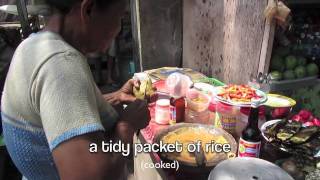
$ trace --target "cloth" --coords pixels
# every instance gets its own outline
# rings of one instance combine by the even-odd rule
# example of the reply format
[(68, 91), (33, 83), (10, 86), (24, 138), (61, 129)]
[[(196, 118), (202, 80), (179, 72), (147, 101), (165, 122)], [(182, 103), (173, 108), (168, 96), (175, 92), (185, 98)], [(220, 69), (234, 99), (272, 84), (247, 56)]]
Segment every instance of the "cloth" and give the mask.
[(66, 43), (59, 35), (51, 32), (41, 32), (30, 37), (23, 42), (17, 49), (14, 55), (7, 77), (2, 98), (2, 109), (3, 133), (7, 148), (15, 164), (27, 180), (44, 180), (59, 179), (52, 155), (52, 151), (62, 143), (76, 136), (98, 131), (108, 131), (114, 124), (118, 117), (116, 111), (103, 98), (94, 81), (85, 57), (79, 52)]

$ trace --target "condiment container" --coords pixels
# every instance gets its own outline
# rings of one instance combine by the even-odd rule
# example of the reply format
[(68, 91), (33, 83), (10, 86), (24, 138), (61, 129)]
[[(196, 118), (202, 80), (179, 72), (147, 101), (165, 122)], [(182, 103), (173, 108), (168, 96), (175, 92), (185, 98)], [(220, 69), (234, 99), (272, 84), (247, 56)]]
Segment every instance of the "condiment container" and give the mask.
[(189, 90), (188, 91), (186, 95), (187, 107), (187, 108), (192, 111), (196, 112), (200, 112), (207, 111), (210, 103), (210, 96), (207, 95), (195, 89), (191, 89)]
[(209, 111), (210, 118), (209, 122), (210, 121), (212, 125), (215, 125), (216, 113), (216, 107), (217, 103), (214, 98), (215, 97), (211, 97), (211, 101), (210, 101), (208, 109)]
[(185, 103), (186, 105), (185, 99), (186, 93), (190, 87), (191, 87), (192, 83), (191, 79), (187, 76), (180, 73), (174, 73), (170, 75), (169, 76), (165, 81), (167, 91), (168, 91), (171, 98), (170, 101), (171, 113), (171, 117), (169, 123), (171, 124), (180, 123), (184, 121), (185, 121)]
[(170, 118), (170, 100), (168, 99), (160, 99), (156, 101), (155, 114), (155, 121), (156, 123), (164, 125), (169, 124)]
[(170, 75), (169, 75), (167, 79), (166, 80), (166, 88), (170, 95), (171, 96), (177, 99), (178, 98), (187, 96), (186, 95), (186, 93), (190, 87), (191, 87), (192, 83), (191, 79), (187, 76), (180, 73), (174, 73)]
[(171, 115), (169, 123), (170, 124), (172, 125), (176, 123), (181, 123), (185, 121), (185, 113), (186, 105), (185, 98), (183, 97), (171, 97), (170, 100), (170, 113)]
[(236, 125), (240, 118), (240, 111), (239, 107), (234, 106), (226, 104), (221, 102), (217, 102), (216, 109), (216, 116), (215, 125), (216, 127), (220, 127), (222, 128), (231, 134), (234, 135), (236, 134)]
[(211, 125), (214, 123), (210, 121), (210, 112), (207, 110), (200, 112), (193, 111), (189, 109), (186, 110), (185, 122), (188, 123), (193, 123), (206, 124)]
[(196, 89), (189, 89), (187, 92), (186, 96), (187, 106), (186, 114), (186, 118), (185, 122), (191, 123), (210, 124), (210, 114), (208, 109), (210, 101), (210, 96)]

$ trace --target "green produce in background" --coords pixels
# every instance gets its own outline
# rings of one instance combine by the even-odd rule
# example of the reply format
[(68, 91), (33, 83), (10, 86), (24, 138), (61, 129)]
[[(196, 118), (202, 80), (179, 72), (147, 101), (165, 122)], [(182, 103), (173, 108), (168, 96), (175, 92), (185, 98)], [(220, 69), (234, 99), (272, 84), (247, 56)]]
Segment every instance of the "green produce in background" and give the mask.
[(282, 80), (283, 76), (281, 72), (277, 71), (274, 71), (270, 73), (271, 79), (271, 80), (275, 81), (279, 81)]
[(316, 117), (320, 117), (320, 100), (319, 102), (320, 96), (320, 85), (317, 85), (313, 87), (302, 88), (295, 91), (294, 92), (291, 97), (296, 100), (298, 101), (297, 106), (298, 110), (303, 109), (307, 109), (311, 111)]
[(306, 77), (307, 73), (306, 68), (303, 66), (299, 66), (294, 70), (296, 78), (298, 78), (298, 79)]
[(278, 55), (274, 55), (272, 59), (271, 60), (271, 69), (272, 71), (276, 71), (283, 72), (285, 69), (285, 65), (283, 59)]
[(312, 64), (308, 64), (307, 67), (307, 72), (308, 76), (317, 76), (319, 73), (319, 67), (314, 63), (310, 63)]
[(300, 66), (305, 66), (307, 63), (307, 59), (301, 56), (297, 57), (297, 65)]
[(289, 70), (294, 70), (294, 69), (297, 65), (297, 60), (295, 56), (289, 55), (291, 56), (287, 56), (285, 60), (286, 61), (285, 65), (286, 63), (286, 69)]
[(285, 80), (294, 80), (296, 78), (295, 75), (294, 71), (292, 70), (288, 70), (284, 72), (283, 76)]

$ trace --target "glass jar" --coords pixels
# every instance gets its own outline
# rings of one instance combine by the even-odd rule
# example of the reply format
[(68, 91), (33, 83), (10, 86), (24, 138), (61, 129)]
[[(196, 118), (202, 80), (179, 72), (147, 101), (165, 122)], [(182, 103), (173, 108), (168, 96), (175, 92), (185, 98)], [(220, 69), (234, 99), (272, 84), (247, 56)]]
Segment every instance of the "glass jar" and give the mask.
[(195, 111), (188, 109), (187, 108), (186, 113), (185, 122), (189, 123), (193, 123), (208, 124), (210, 125), (214, 124), (210, 121), (210, 112), (207, 110), (200, 112)]

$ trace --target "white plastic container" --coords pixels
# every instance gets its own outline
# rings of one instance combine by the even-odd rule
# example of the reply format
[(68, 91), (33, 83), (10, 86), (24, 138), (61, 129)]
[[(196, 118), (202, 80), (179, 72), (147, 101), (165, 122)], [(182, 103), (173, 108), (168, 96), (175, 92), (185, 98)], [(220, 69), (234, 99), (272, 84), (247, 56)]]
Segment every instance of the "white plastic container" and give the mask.
[(155, 110), (155, 122), (162, 125), (166, 125), (169, 124), (170, 118), (170, 100), (168, 99), (159, 99), (158, 101), (157, 99)]

